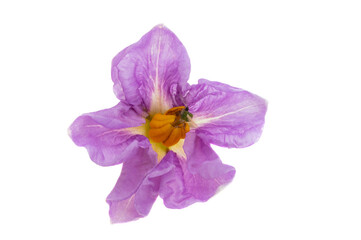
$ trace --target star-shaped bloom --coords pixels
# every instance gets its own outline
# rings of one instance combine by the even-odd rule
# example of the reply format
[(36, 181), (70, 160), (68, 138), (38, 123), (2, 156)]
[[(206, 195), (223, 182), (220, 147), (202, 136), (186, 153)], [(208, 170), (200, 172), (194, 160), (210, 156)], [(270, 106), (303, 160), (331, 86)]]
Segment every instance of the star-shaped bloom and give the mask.
[(212, 149), (210, 144), (232, 148), (240, 148), (249, 146), (258, 140), (262, 131), (267, 105), (265, 100), (249, 92), (218, 82), (201, 79), (194, 86), (187, 83), (190, 71), (190, 60), (184, 47), (177, 37), (163, 25), (158, 25), (146, 34), (137, 42), (126, 48), (114, 57), (111, 71), (115, 94), (119, 101), (117, 105), (111, 108), (80, 115), (69, 128), (70, 136), (76, 145), (85, 147), (94, 162), (102, 166), (109, 166), (123, 163), (121, 174), (114, 188), (108, 196), (107, 201), (110, 207), (109, 213), (112, 223), (132, 221), (147, 215), (158, 196), (162, 198), (166, 207), (180, 209), (196, 202), (204, 202), (213, 196), (220, 187), (229, 183), (235, 175), (235, 169), (231, 166), (223, 164), (218, 156)]

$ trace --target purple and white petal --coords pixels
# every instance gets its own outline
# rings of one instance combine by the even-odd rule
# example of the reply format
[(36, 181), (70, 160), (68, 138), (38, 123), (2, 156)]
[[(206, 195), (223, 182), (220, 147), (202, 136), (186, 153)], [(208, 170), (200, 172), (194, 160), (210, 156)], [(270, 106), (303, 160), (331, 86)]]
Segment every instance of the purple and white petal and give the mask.
[[(133, 158), (131, 160), (124, 162), (121, 174), (115, 186), (107, 198), (107, 201), (110, 207), (109, 212), (112, 223), (130, 221), (148, 215), (147, 210), (137, 207), (135, 203), (136, 201), (137, 191), (147, 175), (154, 167), (157, 163), (156, 158), (151, 156), (156, 154), (149, 149), (139, 148), (134, 150)], [(155, 199), (150, 196), (144, 196), (144, 201), (153, 203)], [(148, 211), (149, 213), (150, 207)]]
[(185, 98), (191, 113), (194, 115), (193, 120), (197, 127), (196, 130), (197, 135), (202, 138), (205, 142), (225, 147), (246, 147), (256, 142), (261, 135), (267, 109), (267, 102), (260, 97), (244, 90), (240, 89), (221, 83), (201, 79), (197, 84), (191, 86)]
[(69, 134), (76, 145), (86, 147), (91, 159), (96, 163), (103, 166), (108, 166), (121, 163), (128, 159), (133, 157), (134, 153), (139, 147), (146, 148), (150, 148), (150, 143), (146, 137), (138, 134), (133, 128), (145, 124), (145, 119), (140, 116), (127, 104), (121, 102), (114, 107), (96, 112), (84, 114), (76, 119), (69, 128)]
[(157, 161), (154, 161), (155, 158), (149, 158), (145, 149), (139, 151), (132, 161), (128, 161), (124, 163), (121, 175), (119, 178), (117, 183), (112, 191), (107, 198), (107, 201), (110, 207), (109, 213), (112, 223), (128, 222), (148, 215), (154, 202), (158, 196), (159, 188), (162, 176), (166, 174), (172, 170), (175, 167), (167, 161), (163, 161), (157, 165)]
[(184, 149), (187, 159), (178, 156), (174, 153), (170, 151), (162, 161), (167, 161), (175, 167), (162, 177), (159, 193), (160, 197), (163, 198), (165, 206), (172, 208), (183, 208), (193, 203), (206, 201), (211, 197), (223, 186), (231, 182), (235, 174), (235, 169), (231, 166), (223, 164), (217, 155), (208, 144), (204, 143), (202, 139), (197, 136), (193, 133), (189, 133), (186, 138)]
[(163, 201), (166, 207), (171, 208), (176, 208), (178, 209), (183, 208), (192, 204), (199, 201), (186, 189), (185, 182), (185, 178), (184, 180), (185, 175), (178, 156), (173, 152), (169, 151), (166, 156), (162, 161), (166, 163), (171, 166), (170, 171), (162, 176), (160, 185), (159, 194)]
[(112, 77), (114, 84), (114, 92), (119, 99), (123, 99), (133, 106), (142, 106), (145, 110), (151, 114), (158, 113), (163, 113), (173, 106), (173, 100), (178, 92), (180, 92), (186, 87), (190, 71), (190, 61), (187, 53), (184, 47), (174, 33), (162, 25), (158, 25), (145, 35), (136, 43), (128, 47), (115, 56), (112, 62)]
[(235, 169), (231, 166), (222, 163), (220, 159), (208, 143), (194, 133), (190, 132), (187, 136), (184, 146), (184, 150), (187, 156), (187, 161), (181, 161), (181, 164), (186, 164), (186, 168), (184, 165), (183, 167), (185, 175), (184, 177), (186, 186), (189, 192), (195, 197), (201, 201), (205, 201), (214, 195), (221, 186), (224, 186), (232, 181), (235, 174)]

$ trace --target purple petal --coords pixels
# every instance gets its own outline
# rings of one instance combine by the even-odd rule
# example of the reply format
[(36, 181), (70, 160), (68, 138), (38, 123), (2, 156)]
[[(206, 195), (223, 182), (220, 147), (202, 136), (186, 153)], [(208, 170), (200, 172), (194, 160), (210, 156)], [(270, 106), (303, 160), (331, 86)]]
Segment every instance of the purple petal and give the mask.
[(103, 110), (96, 112), (85, 114), (77, 118), (69, 128), (69, 134), (73, 141), (79, 146), (83, 146), (87, 149), (91, 159), (96, 163), (103, 166), (108, 166), (121, 163), (128, 159), (133, 157), (135, 150), (139, 147), (148, 148), (150, 144), (147, 138), (141, 135), (137, 135), (126, 128), (142, 125), (146, 120), (140, 116), (129, 106), (121, 102), (113, 108)]
[(107, 198), (107, 201), (110, 207), (109, 213), (112, 222), (115, 223), (131, 221), (148, 215), (151, 208), (158, 195), (161, 178), (163, 175), (168, 173), (174, 166), (167, 161), (163, 161), (155, 167), (156, 163), (157, 162), (147, 157), (149, 155), (144, 150), (140, 150), (133, 160), (124, 163), (121, 175), (119, 178), (117, 183), (112, 191)]
[(225, 147), (246, 147), (256, 142), (260, 137), (264, 123), (265, 114), (267, 110), (267, 102), (263, 99), (251, 93), (241, 89), (235, 88), (225, 84), (201, 79), (197, 85), (192, 85), (186, 97), (186, 101), (189, 107), (190, 111), (194, 116), (193, 120), (197, 125), (196, 133), (206, 142)]
[(183, 208), (192, 204), (198, 201), (190, 192), (186, 189), (184, 176), (184, 172), (180, 163), (180, 161), (174, 152), (170, 151), (163, 159), (162, 162), (166, 162), (171, 166), (171, 170), (162, 176), (160, 188), (159, 193), (160, 196), (163, 200), (166, 207), (171, 208)]
[[(138, 148), (133, 155), (133, 159), (126, 161), (123, 165), (121, 174), (116, 184), (111, 193), (107, 196), (107, 201), (110, 207), (109, 213), (112, 223), (130, 221), (147, 215), (158, 194), (143, 194), (138, 191), (139, 188), (147, 174), (152, 170), (157, 163), (156, 158), (150, 156), (149, 149)], [(142, 204), (137, 204), (138, 202), (142, 202)]]
[(151, 113), (160, 112), (164, 112), (173, 106), (173, 99), (176, 93), (180, 91), (186, 86), (190, 71), (190, 61), (187, 53), (184, 47), (177, 37), (168, 29), (162, 25), (155, 27), (141, 38), (138, 42), (128, 47), (115, 56), (112, 62), (112, 77), (114, 84), (114, 92), (119, 99), (124, 99), (130, 104), (136, 106), (141, 106)]
[(197, 137), (194, 133), (188, 133), (184, 146), (184, 150), (187, 156), (187, 159), (178, 158), (174, 153), (170, 152), (167, 154), (168, 158), (165, 158), (161, 161), (168, 161), (174, 165), (173, 169), (162, 177), (159, 193), (164, 202), (165, 205), (170, 208), (183, 208), (195, 202), (206, 201), (215, 194), (220, 187), (231, 182), (235, 174), (235, 170), (233, 167), (223, 164), (217, 155), (208, 144), (204, 143), (201, 138)]

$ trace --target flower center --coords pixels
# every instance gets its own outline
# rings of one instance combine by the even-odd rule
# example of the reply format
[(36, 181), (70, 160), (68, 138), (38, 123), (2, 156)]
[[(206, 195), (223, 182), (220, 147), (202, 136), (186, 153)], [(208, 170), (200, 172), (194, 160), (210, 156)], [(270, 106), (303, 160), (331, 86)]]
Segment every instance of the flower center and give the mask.
[(188, 123), (193, 116), (188, 110), (188, 107), (180, 106), (169, 109), (165, 114), (158, 113), (154, 115), (149, 124), (149, 137), (153, 142), (158, 143), (162, 143), (164, 146), (169, 147), (174, 145), (178, 143), (180, 139), (184, 139), (187, 132), (189, 132), (190, 128)]

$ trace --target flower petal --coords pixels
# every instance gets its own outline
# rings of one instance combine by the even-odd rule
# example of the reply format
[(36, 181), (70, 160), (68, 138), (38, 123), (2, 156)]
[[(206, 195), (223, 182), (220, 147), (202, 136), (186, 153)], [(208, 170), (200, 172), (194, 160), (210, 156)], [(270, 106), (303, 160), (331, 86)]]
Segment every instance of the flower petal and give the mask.
[(235, 88), (225, 84), (201, 79), (197, 85), (192, 85), (186, 97), (186, 101), (190, 110), (189, 111), (194, 115), (193, 120), (197, 127), (196, 131), (197, 135), (201, 137), (205, 142), (214, 144), (225, 147), (246, 147), (256, 142), (260, 137), (264, 123), (265, 114), (267, 110), (267, 102), (263, 99), (251, 93), (241, 89)]
[(163, 24), (155, 27), (141, 38), (138, 42), (128, 47), (115, 56), (112, 62), (112, 77), (114, 84), (114, 92), (119, 99), (124, 99), (130, 104), (136, 106), (142, 106), (149, 114), (162, 113), (172, 107), (174, 95), (186, 86), (190, 71), (190, 61), (187, 53), (184, 47), (177, 37), (168, 29)]
[(231, 166), (223, 164), (217, 155), (208, 144), (204, 143), (202, 139), (198, 137), (193, 133), (189, 133), (184, 144), (184, 150), (188, 159), (177, 156), (174, 152), (170, 151), (162, 161), (168, 161), (174, 165), (173, 169), (162, 177), (159, 193), (160, 197), (163, 198), (165, 205), (170, 208), (183, 208), (198, 201), (206, 201), (216, 193), (220, 187), (229, 183), (233, 178), (235, 174), (235, 169)]
[[(149, 149), (138, 148), (130, 161), (124, 162), (121, 174), (115, 186), (107, 198), (107, 201), (109, 205), (109, 215), (113, 223), (131, 221), (144, 216), (148, 214), (153, 203), (158, 195), (157, 192), (155, 195), (139, 194), (139, 187), (148, 173), (152, 170), (157, 163), (156, 158), (152, 158), (150, 157)], [(144, 204), (135, 204), (140, 201)]]
[(185, 184), (184, 173), (178, 157), (174, 152), (171, 151), (167, 153), (166, 157), (163, 158), (162, 162), (166, 162), (171, 166), (171, 170), (162, 176), (160, 187), (159, 194), (163, 201), (166, 207), (171, 208), (183, 208), (192, 204), (198, 201), (186, 188)]
[(110, 207), (109, 214), (112, 222), (115, 223), (131, 221), (148, 215), (152, 206), (158, 195), (159, 188), (161, 177), (162, 176), (170, 171), (174, 167), (166, 161), (160, 163), (156, 166), (156, 161), (149, 158), (145, 150), (145, 149), (139, 151), (132, 161), (128, 161), (124, 163), (121, 175), (119, 178), (117, 183), (112, 191), (107, 198), (107, 201)]
[(122, 102), (119, 103), (119, 104), (112, 108), (85, 114), (77, 118), (69, 128), (69, 134), (73, 141), (79, 146), (83, 146), (87, 149), (91, 159), (96, 163), (103, 166), (108, 166), (121, 163), (133, 156), (135, 151), (139, 147), (147, 148), (151, 145), (146, 137), (138, 134), (136, 126), (144, 124), (145, 120), (140, 116), (128, 105)]

